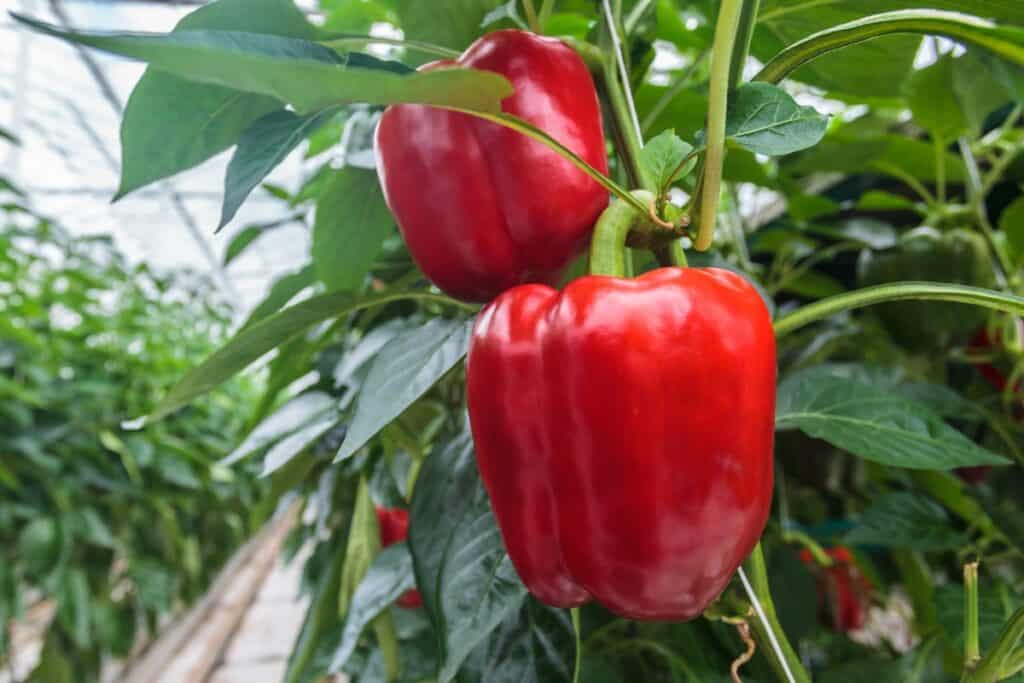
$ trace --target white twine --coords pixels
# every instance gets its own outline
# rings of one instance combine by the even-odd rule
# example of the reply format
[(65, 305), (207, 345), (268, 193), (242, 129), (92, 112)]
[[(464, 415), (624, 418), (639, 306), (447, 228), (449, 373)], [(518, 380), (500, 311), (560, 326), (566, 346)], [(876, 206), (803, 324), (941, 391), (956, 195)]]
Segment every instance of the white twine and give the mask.
[(758, 616), (764, 625), (773, 649), (787, 677), (789, 683), (796, 683), (794, 676), (790, 669), (786, 658), (783, 652), (779, 642), (748, 579), (742, 566), (738, 568), (738, 574), (750, 600)]
[(627, 70), (625, 64), (624, 53), (613, 17), (610, 5), (610, 0), (603, 0), (603, 7), (615, 51), (616, 58), (632, 121), (638, 141), (643, 144), (642, 132), (634, 102)]

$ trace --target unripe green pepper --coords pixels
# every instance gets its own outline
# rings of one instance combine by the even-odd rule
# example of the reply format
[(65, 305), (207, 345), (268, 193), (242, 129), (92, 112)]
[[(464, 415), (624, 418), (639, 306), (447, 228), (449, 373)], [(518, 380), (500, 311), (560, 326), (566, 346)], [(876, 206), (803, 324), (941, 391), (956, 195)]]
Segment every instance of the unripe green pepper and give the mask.
[[(988, 245), (980, 234), (962, 228), (941, 232), (930, 227), (919, 227), (907, 233), (894, 248), (881, 252), (863, 251), (857, 269), (861, 287), (901, 281), (922, 281), (941, 282), (991, 288), (995, 283), (995, 275)], [(887, 330), (895, 341), (909, 350), (918, 352), (939, 350), (964, 342), (986, 321), (985, 309), (962, 304), (934, 301), (899, 301), (878, 306), (875, 310)]]

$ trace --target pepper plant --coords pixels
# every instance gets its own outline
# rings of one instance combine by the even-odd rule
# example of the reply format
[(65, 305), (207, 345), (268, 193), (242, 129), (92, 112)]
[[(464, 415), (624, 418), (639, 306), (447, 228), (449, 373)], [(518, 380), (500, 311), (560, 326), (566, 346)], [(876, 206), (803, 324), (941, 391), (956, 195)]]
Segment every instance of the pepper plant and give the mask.
[[(311, 263), (279, 280), (233, 338), (172, 388), (148, 419), (159, 422), (272, 351), (267, 394), (229, 463), (258, 459), (274, 496), (294, 491), (308, 510), (293, 542), (314, 545), (304, 573), (312, 601), (285, 678), (308, 682), (342, 670), (357, 681), (701, 681), (1009, 681), (1023, 670), (1020, 377), (1022, 342), (1024, 7), (1015, 1), (625, 0), (323, 0), (312, 22), (288, 0), (215, 0), (188, 16), (169, 34), (88, 33), (16, 18), (46, 34), (149, 63), (123, 117), (121, 195), (186, 170), (230, 148), (222, 226), (278, 162), (302, 145), (314, 171), (297, 188), (264, 187), (311, 225)], [(409, 508), (408, 542), (382, 541), (374, 508)], [(247, 226), (227, 248), (235, 255), (273, 226)], [(395, 606), (414, 587), (423, 608)]]
[(22, 649), (34, 644), (10, 637), (9, 625), (30, 613), (53, 615), (42, 620), (42, 653), (32, 679), (58, 682), (97, 679), (106, 659), (126, 658), (157, 634), (165, 620), (202, 595), (223, 564), (256, 526), (263, 488), (250, 467), (231, 469), (216, 466), (246, 428), (246, 413), (256, 405), (256, 385), (248, 378), (237, 378), (169, 419), (141, 429), (125, 428), (125, 421), (151, 411), (167, 384), (212, 351), (226, 336), (231, 310), (211, 289), (211, 280), (197, 273), (164, 274), (145, 266), (131, 266), (105, 235), (73, 237), (52, 221), (36, 215), (16, 186), (5, 183), (0, 218), (0, 619), (0, 661), (5, 672), (32, 659)]

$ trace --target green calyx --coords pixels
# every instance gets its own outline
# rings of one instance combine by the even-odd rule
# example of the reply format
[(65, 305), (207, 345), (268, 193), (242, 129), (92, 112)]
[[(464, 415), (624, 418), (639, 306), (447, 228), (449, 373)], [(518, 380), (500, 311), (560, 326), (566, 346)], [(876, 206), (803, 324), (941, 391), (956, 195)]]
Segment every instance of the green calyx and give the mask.
[(590, 249), (590, 274), (623, 277), (626, 273), (626, 246), (649, 248), (659, 255), (659, 260), (684, 267), (686, 262), (676, 231), (660, 225), (655, 213), (655, 194), (645, 190), (634, 190), (631, 195), (649, 208), (647, 215), (641, 212), (630, 203), (619, 199), (614, 200), (602, 214), (596, 223)]

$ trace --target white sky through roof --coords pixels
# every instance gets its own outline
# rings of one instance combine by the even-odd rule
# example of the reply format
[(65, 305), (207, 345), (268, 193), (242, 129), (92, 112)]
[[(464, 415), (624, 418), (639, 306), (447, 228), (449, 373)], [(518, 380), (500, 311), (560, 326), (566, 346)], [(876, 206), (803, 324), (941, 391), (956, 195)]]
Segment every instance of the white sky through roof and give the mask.
[[(118, 184), (119, 144), (119, 118), (74, 48), (61, 41), (22, 29), (7, 15), (11, 10), (58, 24), (49, 0), (0, 0), (0, 126), (16, 135), (23, 143), (16, 149), (0, 140), (0, 175), (9, 177), (30, 195), (31, 204), (38, 212), (55, 218), (74, 233), (111, 233), (129, 258), (161, 268), (189, 267), (208, 272), (214, 269), (174, 208), (168, 193), (156, 185), (139, 190), (113, 205), (109, 203)], [(260, 189), (255, 190), (229, 226), (214, 236), (219, 216), (228, 152), (172, 180), (171, 185), (220, 262), (233, 234), (248, 224), (271, 222), (288, 215), (287, 207)], [(275, 275), (297, 269), (306, 261), (310, 243), (306, 229), (293, 224), (270, 232), (227, 268), (228, 292), (237, 292), (242, 312), (259, 302)], [(165, 32), (194, 7), (104, 0), (62, 0), (61, 6), (75, 28)], [(93, 55), (121, 101), (125, 102), (144, 65), (94, 51)], [(300, 155), (294, 153), (268, 180), (293, 190), (301, 183), (303, 168)]]

